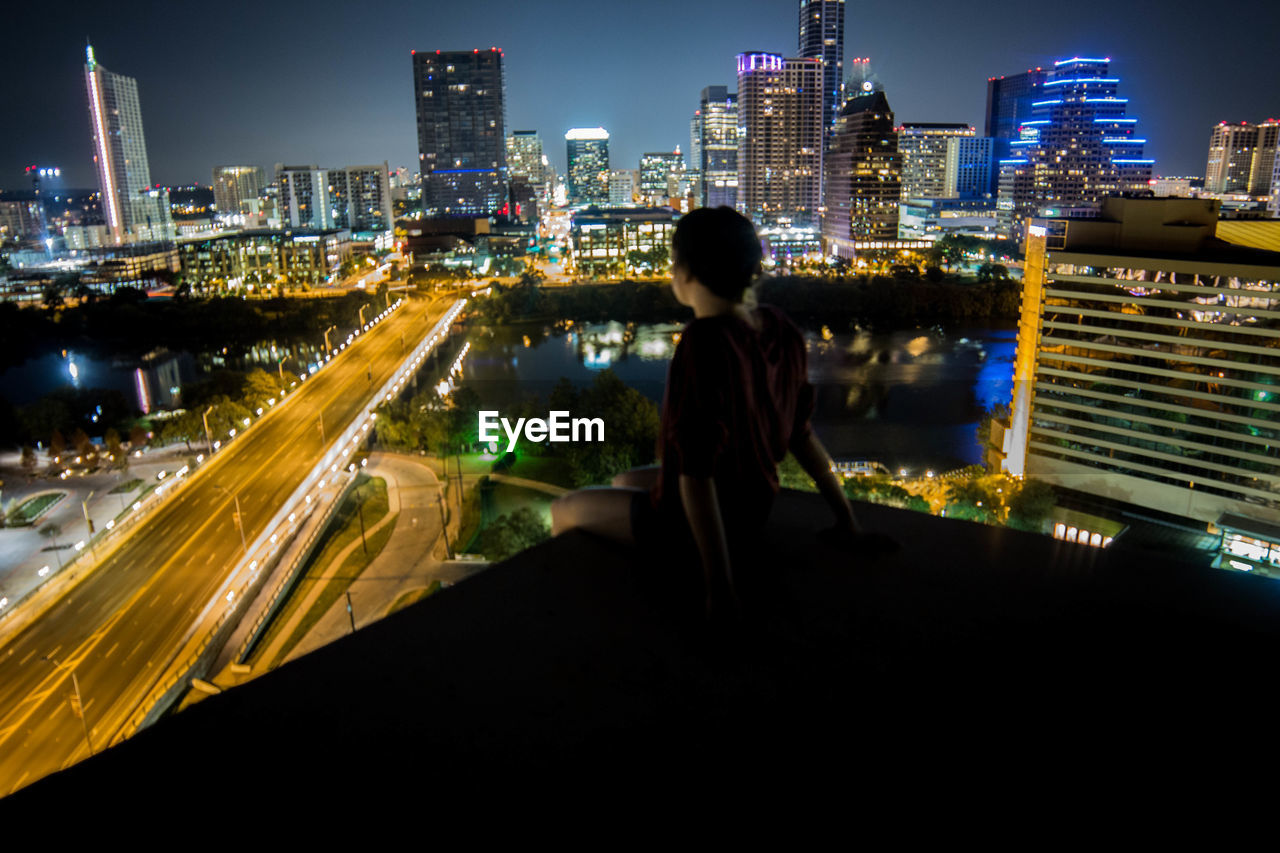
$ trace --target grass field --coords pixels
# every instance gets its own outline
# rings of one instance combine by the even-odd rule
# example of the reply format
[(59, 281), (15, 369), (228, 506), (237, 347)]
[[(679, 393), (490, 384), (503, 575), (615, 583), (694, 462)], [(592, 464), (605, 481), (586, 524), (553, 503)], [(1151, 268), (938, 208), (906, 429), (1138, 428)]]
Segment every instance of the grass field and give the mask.
[(28, 525), (45, 513), (54, 505), (66, 497), (67, 492), (48, 492), (31, 497), (20, 504), (9, 513), (9, 523), (16, 525)]

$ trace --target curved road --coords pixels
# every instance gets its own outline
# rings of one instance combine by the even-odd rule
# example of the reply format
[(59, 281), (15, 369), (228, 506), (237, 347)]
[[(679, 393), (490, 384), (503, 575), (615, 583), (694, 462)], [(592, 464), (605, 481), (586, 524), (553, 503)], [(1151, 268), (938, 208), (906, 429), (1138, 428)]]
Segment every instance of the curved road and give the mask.
[[(82, 724), (71, 708), (72, 668), (76, 671), (95, 751), (111, 743), (162, 674), (195, 620), (243, 553), (231, 497), (214, 484), (239, 495), (246, 539), (251, 542), (317, 463), (327, 447), (361, 411), (450, 303), (410, 301), (355, 341), (321, 371), (307, 379), (276, 411), (231, 443), (213, 461), (135, 530), (93, 573), (32, 625), (0, 644), (0, 797), (89, 755)], [(327, 443), (322, 443), (319, 427), (322, 415)]]

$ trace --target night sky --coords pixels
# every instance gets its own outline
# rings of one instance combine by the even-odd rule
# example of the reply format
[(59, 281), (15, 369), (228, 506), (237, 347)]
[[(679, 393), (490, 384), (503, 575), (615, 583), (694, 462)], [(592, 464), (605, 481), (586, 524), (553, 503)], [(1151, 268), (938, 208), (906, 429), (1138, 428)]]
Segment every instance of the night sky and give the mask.
[[(0, 96), (0, 187), (21, 188), (24, 164), (61, 165), (68, 186), (96, 187), (83, 81), (84, 42), (91, 37), (101, 65), (138, 80), (153, 180), (164, 184), (208, 183), (214, 164), (318, 163), (322, 167), (386, 161), (416, 170), (417, 153), (409, 51), (500, 47), (505, 51), (508, 129), (537, 129), (557, 169), (564, 170), (563, 132), (569, 127), (603, 125), (610, 131), (613, 168), (635, 168), (641, 152), (689, 147), (689, 121), (702, 86), (722, 83), (736, 89), (734, 56), (745, 49), (795, 54), (797, 37), (796, 0), (714, 0), (630, 3), (553, 0), (442, 2), (142, 2), (37, 4), (28, 1), (6, 11)], [(986, 79), (1076, 55), (1109, 56), (1159, 175), (1203, 174), (1210, 126), (1220, 120), (1257, 121), (1280, 114), (1280, 77), (1271, 43), (1280, 31), (1280, 3), (1257, 0), (1212, 6), (1180, 0), (1087, 0), (1044, 5), (1018, 0), (868, 2), (848, 0), (846, 56), (869, 56), (899, 121), (965, 121), (982, 128)]]

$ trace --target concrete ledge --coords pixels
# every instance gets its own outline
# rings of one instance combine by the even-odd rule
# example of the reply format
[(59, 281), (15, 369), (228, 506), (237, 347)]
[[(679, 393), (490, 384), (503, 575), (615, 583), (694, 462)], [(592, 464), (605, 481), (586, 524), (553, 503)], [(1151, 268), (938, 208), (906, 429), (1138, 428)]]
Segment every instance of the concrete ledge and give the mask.
[(903, 542), (902, 551), (876, 560), (828, 549), (814, 538), (828, 517), (816, 495), (785, 493), (751, 572), (744, 569), (745, 624), (709, 630), (702, 620), (698, 572), (667, 554), (647, 555), (579, 534), (563, 536), (480, 573), (355, 634), (155, 725), (118, 747), (13, 795), (13, 805), (28, 809), (88, 802), (107, 811), (140, 801), (159, 809), (215, 799), (251, 780), (272, 802), (314, 803), (315, 793), (338, 786), (356, 802), (428, 802), (491, 818), (499, 794), (556, 807), (661, 796), (753, 794), (779, 785), (793, 792), (859, 775), (904, 797), (966, 795), (992, 767), (1017, 768), (1004, 782), (1046, 793), (1076, 792), (1110, 762), (1124, 761), (1132, 783), (1167, 766), (1169, 749), (1236, 748), (1242, 710), (1269, 708), (1269, 673), (1280, 638), (1280, 586), (1263, 579), (1058, 542), (1041, 536), (872, 506), (859, 509), (866, 522)]

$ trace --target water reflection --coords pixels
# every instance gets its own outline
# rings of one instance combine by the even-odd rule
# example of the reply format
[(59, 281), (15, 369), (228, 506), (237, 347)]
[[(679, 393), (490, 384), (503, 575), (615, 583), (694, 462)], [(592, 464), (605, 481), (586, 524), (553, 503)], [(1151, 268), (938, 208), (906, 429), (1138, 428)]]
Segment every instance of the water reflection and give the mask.
[[(817, 389), (816, 425), (836, 458), (874, 459), (892, 467), (932, 467), (942, 469), (981, 461), (974, 431), (981, 411), (996, 403), (1009, 403), (1016, 336), (1013, 329), (946, 329), (936, 328), (887, 332), (859, 329), (839, 334), (826, 327), (806, 332), (811, 378)], [(485, 401), (498, 405), (535, 395), (546, 396), (561, 376), (580, 386), (589, 384), (600, 369), (611, 368), (626, 382), (657, 402), (661, 399), (667, 367), (682, 327), (672, 324), (627, 324), (615, 322), (473, 330), (470, 379)]]

